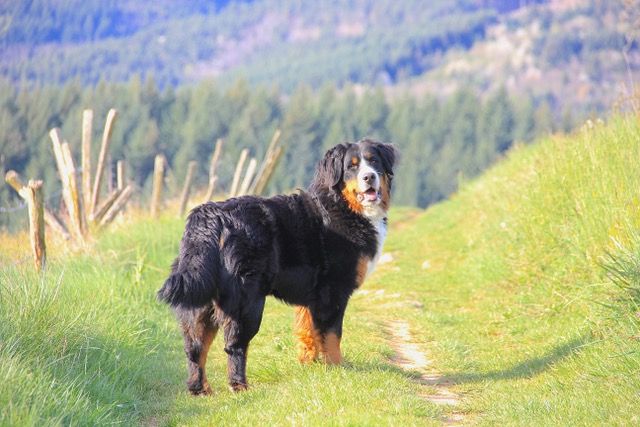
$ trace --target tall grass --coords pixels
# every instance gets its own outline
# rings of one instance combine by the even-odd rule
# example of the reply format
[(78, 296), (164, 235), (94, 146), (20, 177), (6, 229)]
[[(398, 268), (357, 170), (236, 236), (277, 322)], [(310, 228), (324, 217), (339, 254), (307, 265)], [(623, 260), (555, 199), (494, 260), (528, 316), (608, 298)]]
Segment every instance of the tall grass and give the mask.
[(433, 341), (439, 365), (464, 394), (470, 395), (468, 411), (484, 414), (480, 421), (490, 424), (553, 425), (606, 423), (627, 424), (638, 420), (634, 403), (640, 394), (640, 367), (637, 306), (630, 304), (637, 286), (637, 267), (640, 263), (636, 236), (640, 223), (640, 126), (636, 118), (618, 118), (606, 125), (593, 123), (570, 137), (551, 137), (531, 147), (517, 147), (493, 169), (465, 187), (449, 201), (432, 208), (407, 231), (389, 242), (388, 250), (396, 252), (403, 270), (379, 276), (380, 283), (395, 283), (394, 289), (412, 293), (426, 309), (409, 313), (426, 340)]
[(535, 145), (513, 149), (503, 161), (479, 179), (465, 185), (455, 197), (419, 215), (409, 210), (394, 210), (386, 248), (394, 258), (365, 283), (366, 291), (355, 294), (346, 313), (344, 347), (347, 364), (340, 369), (296, 364), (291, 308), (269, 299), (260, 333), (252, 343), (248, 369), (252, 389), (236, 396), (225, 389), (225, 360), (219, 338), (214, 344), (208, 365), (214, 396), (197, 400), (186, 395), (184, 358), (179, 330), (169, 310), (155, 300), (155, 293), (175, 256), (183, 222), (166, 216), (154, 222), (141, 219), (101, 236), (90, 254), (50, 260), (47, 271), (39, 276), (26, 265), (0, 267), (0, 424), (18, 425), (67, 424), (93, 425), (111, 423), (189, 425), (256, 424), (283, 425), (438, 425), (446, 408), (439, 408), (419, 397), (431, 388), (415, 385), (412, 374), (397, 369), (388, 358), (393, 354), (384, 325), (396, 318), (405, 319), (453, 388), (462, 394), (467, 422), (490, 425), (625, 425), (638, 423), (637, 401), (640, 396), (640, 161), (640, 125), (636, 118), (618, 118), (606, 125), (596, 124), (568, 137), (551, 137)]

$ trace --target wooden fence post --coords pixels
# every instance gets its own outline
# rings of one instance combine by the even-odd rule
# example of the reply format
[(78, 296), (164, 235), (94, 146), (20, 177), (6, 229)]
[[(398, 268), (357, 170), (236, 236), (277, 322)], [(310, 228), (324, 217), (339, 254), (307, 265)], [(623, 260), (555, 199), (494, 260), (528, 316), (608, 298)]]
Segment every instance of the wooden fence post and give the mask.
[(274, 151), (270, 157), (269, 161), (264, 170), (259, 182), (257, 184), (253, 193), (257, 195), (262, 195), (271, 178), (274, 171), (278, 164), (281, 157), (283, 153), (283, 147), (276, 147)]
[(190, 188), (197, 165), (197, 161), (189, 161), (188, 167), (186, 176), (183, 188), (181, 193), (179, 209), (179, 217), (183, 217), (185, 212), (190, 192)]
[[(71, 178), (75, 181), (75, 172), (69, 150), (68, 143), (62, 143), (62, 137), (58, 128), (55, 128), (50, 131), (50, 136), (52, 141), (54, 153), (62, 185), (63, 198), (69, 214), (70, 231), (76, 237), (79, 242), (84, 240), (82, 228), (81, 214), (77, 206), (78, 200), (74, 200)], [(70, 174), (70, 169), (73, 169)], [(77, 189), (77, 181), (76, 184), (76, 191)], [(78, 196), (77, 192), (74, 195)]]
[(108, 113), (103, 134), (101, 148), (93, 186), (91, 203), (89, 212), (94, 213), (99, 201), (100, 194), (100, 187), (105, 166), (106, 159), (114, 124), (117, 117), (117, 111), (114, 109), (110, 109)]
[(37, 270), (41, 270), (45, 267), (46, 257), (45, 232), (44, 227), (44, 211), (43, 206), (42, 181), (38, 181), (30, 180), (27, 187), (23, 187), (23, 197), (27, 200), (28, 208), (30, 233), (30, 241), (32, 250), (34, 257), (34, 263)]
[[(45, 207), (43, 207), (44, 213), (44, 219), (47, 225), (48, 225), (55, 231), (61, 234), (64, 239), (67, 240), (71, 237), (65, 226), (62, 223), (56, 216)], [(5, 174), (5, 181), (17, 192), (22, 196), (22, 190), (25, 186), (21, 180), (17, 172), (10, 170)]]
[(99, 222), (99, 227), (103, 227), (109, 224), (116, 216), (126, 205), (128, 201), (133, 193), (133, 189), (132, 185), (127, 185), (119, 194), (118, 196)]
[(80, 195), (80, 190), (77, 182), (75, 166), (69, 145), (66, 141), (62, 146), (62, 152), (66, 170), (69, 196), (72, 206), (72, 210), (69, 211), (70, 216), (73, 216), (72, 223), (77, 229), (80, 240), (83, 240), (86, 230), (86, 220)]
[(118, 160), (116, 166), (117, 190), (122, 190), (124, 189), (125, 179), (125, 161), (123, 160)]
[(277, 128), (265, 153), (264, 159), (248, 191), (251, 194), (260, 195), (268, 183), (268, 182), (278, 160), (282, 149), (278, 144), (281, 136), (281, 131)]
[(236, 195), (238, 188), (240, 178), (243, 168), (245, 162), (249, 152), (249, 150), (245, 148), (242, 151), (235, 169), (234, 175), (230, 192), (229, 193), (229, 197), (233, 197)]
[(255, 158), (251, 158), (245, 174), (245, 176), (240, 187), (238, 191), (237, 196), (241, 196), (247, 194), (250, 185), (254, 176), (255, 171), (257, 166), (257, 162)]
[(89, 214), (91, 205), (91, 148), (92, 132), (93, 110), (88, 109), (83, 111), (82, 124), (82, 143), (81, 158), (83, 203), (85, 209), (85, 213)]
[(152, 217), (157, 217), (159, 210), (161, 200), (163, 185), (164, 171), (165, 159), (163, 155), (159, 154), (155, 157), (154, 169), (152, 194), (151, 201), (151, 206), (150, 210)]
[(209, 177), (208, 188), (205, 197), (205, 202), (206, 202), (212, 199), (217, 179), (216, 171), (218, 162), (220, 157), (223, 141), (222, 139), (218, 139), (216, 143), (214, 151), (210, 162), (209, 171)]

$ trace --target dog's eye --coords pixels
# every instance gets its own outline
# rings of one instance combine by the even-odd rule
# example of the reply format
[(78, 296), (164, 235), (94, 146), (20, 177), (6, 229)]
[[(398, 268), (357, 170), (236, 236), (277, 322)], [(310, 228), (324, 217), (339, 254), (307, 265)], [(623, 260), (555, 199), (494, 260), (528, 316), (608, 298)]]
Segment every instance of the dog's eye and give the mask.
[(369, 163), (372, 164), (377, 164), (378, 160), (377, 162), (377, 159), (373, 158), (369, 160)]

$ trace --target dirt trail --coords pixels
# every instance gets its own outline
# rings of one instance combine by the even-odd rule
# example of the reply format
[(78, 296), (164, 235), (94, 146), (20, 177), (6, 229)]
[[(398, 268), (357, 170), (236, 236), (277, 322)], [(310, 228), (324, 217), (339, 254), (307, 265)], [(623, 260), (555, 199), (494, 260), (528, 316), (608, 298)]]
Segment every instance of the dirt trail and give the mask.
[[(444, 380), (441, 374), (433, 370), (430, 366), (432, 363), (427, 356), (420, 348), (413, 338), (409, 329), (409, 325), (406, 321), (396, 320), (388, 324), (388, 329), (392, 338), (391, 345), (396, 354), (392, 360), (394, 364), (404, 370), (420, 372), (420, 377), (415, 381), (420, 384), (428, 386), (437, 390), (433, 394), (431, 390), (420, 395), (426, 400), (438, 405), (448, 405), (454, 407), (459, 405), (460, 401), (460, 396), (449, 389), (451, 384)], [(449, 426), (464, 426), (465, 418), (463, 412), (454, 411), (443, 418), (443, 424)]]

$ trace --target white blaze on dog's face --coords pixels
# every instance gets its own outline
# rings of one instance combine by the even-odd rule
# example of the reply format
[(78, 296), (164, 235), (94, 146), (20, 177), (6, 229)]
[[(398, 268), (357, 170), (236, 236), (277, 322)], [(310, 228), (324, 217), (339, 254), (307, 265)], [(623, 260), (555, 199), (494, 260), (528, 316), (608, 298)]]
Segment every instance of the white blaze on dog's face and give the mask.
[(358, 143), (350, 145), (345, 154), (343, 168), (344, 172), (343, 176), (344, 186), (342, 193), (350, 208), (354, 211), (370, 218), (383, 218), (388, 210), (393, 173), (392, 169), (395, 158), (395, 152), (391, 145), (365, 140)]

